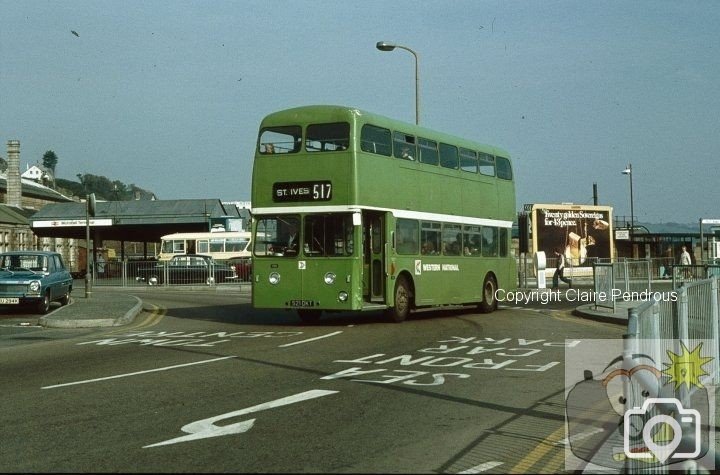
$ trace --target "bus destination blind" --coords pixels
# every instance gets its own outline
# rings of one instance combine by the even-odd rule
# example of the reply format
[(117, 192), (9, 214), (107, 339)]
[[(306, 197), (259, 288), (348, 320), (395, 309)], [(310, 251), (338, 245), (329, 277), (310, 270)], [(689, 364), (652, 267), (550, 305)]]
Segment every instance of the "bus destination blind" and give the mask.
[(277, 182), (273, 184), (273, 201), (277, 202), (324, 201), (329, 201), (332, 197), (332, 185), (330, 181), (306, 181), (302, 182)]

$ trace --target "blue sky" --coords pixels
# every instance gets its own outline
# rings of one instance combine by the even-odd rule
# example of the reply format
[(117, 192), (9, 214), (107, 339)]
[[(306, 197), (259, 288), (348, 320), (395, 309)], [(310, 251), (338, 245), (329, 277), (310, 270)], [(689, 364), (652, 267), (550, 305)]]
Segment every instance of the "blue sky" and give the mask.
[(518, 203), (592, 203), (592, 183), (597, 183), (600, 204), (614, 206), (616, 215), (630, 215), (629, 179), (620, 172), (631, 162), (636, 221), (697, 223), (698, 218), (720, 218), (717, 156), (720, 149), (720, 39), (715, 33), (720, 20), (720, 2), (620, 1), (304, 1), (0, 1), (0, 156), (6, 156), (6, 140), (21, 140), (21, 166), (36, 163), (49, 148), (58, 154), (58, 177), (75, 180), (77, 172), (102, 175), (154, 191), (160, 199), (205, 198), (249, 201), (253, 148), (260, 119), (274, 110), (310, 104), (347, 105), (414, 122), (414, 59), (407, 51), (379, 52), (374, 45), (381, 40), (408, 46), (420, 55), (420, 124), (506, 149), (514, 157)]

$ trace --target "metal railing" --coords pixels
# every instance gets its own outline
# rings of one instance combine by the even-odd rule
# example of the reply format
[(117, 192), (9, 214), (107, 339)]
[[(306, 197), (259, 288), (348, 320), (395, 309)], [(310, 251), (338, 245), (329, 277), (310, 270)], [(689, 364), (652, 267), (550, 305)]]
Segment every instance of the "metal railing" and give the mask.
[(157, 285), (162, 286), (202, 285), (215, 286), (229, 286), (251, 282), (252, 262), (248, 259), (241, 260), (221, 261), (215, 261), (208, 267), (195, 267), (177, 272), (178, 268), (168, 265), (167, 261), (163, 262), (152, 260), (142, 261), (138, 260), (110, 261), (93, 268), (93, 286), (110, 286), (133, 287)]
[(610, 263), (595, 262), (593, 269), (593, 284), (595, 295), (603, 295), (605, 299), (596, 299), (595, 303), (596, 307), (610, 308), (614, 312), (616, 308), (615, 302), (618, 295), (630, 293), (652, 292), (652, 267), (649, 260), (623, 260)]
[[(624, 339), (623, 366), (629, 368), (642, 363), (635, 360), (635, 355), (647, 355), (656, 362), (663, 361), (670, 350), (677, 355), (682, 353), (678, 348), (681, 344), (689, 347), (691, 341), (703, 340), (710, 343), (709, 348), (703, 348), (703, 355), (709, 355), (711, 359), (702, 365), (707, 377), (700, 379), (700, 385), (675, 386), (675, 398), (680, 401), (685, 409), (693, 407), (695, 400), (694, 394), (705, 385), (720, 383), (720, 336), (719, 332), (720, 310), (718, 303), (720, 299), (720, 278), (713, 276), (710, 278), (682, 284), (672, 290), (673, 297), (650, 300), (628, 310), (628, 329)], [(630, 394), (651, 390), (657, 385), (657, 381), (637, 379), (633, 383), (634, 387), (625, 387), (626, 401)], [(683, 432), (681, 446), (695, 447), (701, 442), (692, 435)], [(643, 470), (643, 464), (629, 459), (625, 469), (630, 473)], [(668, 465), (653, 468), (654, 473), (664, 473), (671, 469)], [(704, 421), (705, 429), (715, 431), (714, 421)], [(715, 450), (714, 457), (715, 469), (720, 468), (720, 458)], [(690, 465), (685, 467), (686, 470), (697, 470), (690, 460)], [(705, 450), (714, 451), (715, 447), (705, 447)]]

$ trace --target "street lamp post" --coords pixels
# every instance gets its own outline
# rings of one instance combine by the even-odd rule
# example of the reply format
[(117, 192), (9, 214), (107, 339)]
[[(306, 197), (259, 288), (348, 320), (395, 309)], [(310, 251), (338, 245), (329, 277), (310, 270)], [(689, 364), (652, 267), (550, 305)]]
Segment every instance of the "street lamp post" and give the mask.
[(415, 108), (416, 124), (419, 124), (420, 109), (419, 98), (419, 62), (417, 53), (413, 50), (405, 46), (380, 41), (376, 43), (376, 48), (381, 51), (392, 51), (396, 48), (402, 49), (407, 51), (411, 53), (414, 57), (415, 61)]
[(634, 211), (633, 188), (633, 180), (632, 165), (628, 164), (627, 168), (622, 171), (621, 173), (629, 176), (630, 188), (630, 196), (631, 216), (630, 233), (631, 251), (631, 255), (634, 255)]

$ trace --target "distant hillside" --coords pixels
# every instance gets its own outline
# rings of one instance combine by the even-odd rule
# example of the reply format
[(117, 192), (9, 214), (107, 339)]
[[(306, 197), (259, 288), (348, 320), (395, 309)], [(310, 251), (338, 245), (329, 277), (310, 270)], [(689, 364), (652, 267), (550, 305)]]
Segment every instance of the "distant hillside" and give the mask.
[(80, 175), (82, 182), (74, 181), (58, 178), (56, 180), (56, 189), (67, 196), (83, 196), (90, 193), (95, 193), (97, 199), (101, 200), (110, 201), (152, 200), (157, 198), (152, 191), (145, 190), (133, 184), (128, 185), (118, 180), (112, 181), (106, 177), (89, 174)]
[(636, 223), (637, 226), (644, 226), (652, 233), (699, 233), (699, 223), (686, 224), (670, 222), (671, 223)]

